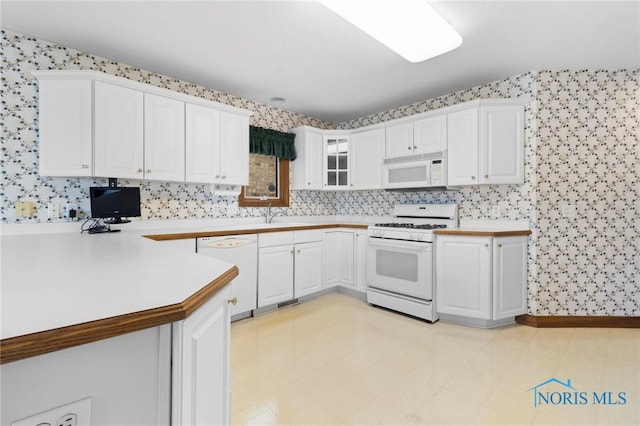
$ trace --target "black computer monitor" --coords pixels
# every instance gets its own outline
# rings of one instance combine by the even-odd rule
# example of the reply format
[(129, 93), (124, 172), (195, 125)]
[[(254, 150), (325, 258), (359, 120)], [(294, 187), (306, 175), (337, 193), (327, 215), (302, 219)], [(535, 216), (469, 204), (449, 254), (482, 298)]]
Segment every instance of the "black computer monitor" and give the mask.
[(140, 187), (90, 187), (91, 218), (100, 218), (109, 219), (104, 223), (114, 224), (131, 222), (128, 220), (122, 220), (123, 217), (141, 217), (140, 198)]

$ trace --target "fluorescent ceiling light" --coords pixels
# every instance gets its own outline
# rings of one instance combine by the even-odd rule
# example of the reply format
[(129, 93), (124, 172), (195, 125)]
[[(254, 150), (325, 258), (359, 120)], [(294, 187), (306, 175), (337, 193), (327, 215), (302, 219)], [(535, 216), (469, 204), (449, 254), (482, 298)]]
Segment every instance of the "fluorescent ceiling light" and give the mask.
[(424, 0), (320, 0), (321, 3), (354, 25), (411, 62), (420, 62), (447, 52), (456, 48), (462, 43), (462, 37)]

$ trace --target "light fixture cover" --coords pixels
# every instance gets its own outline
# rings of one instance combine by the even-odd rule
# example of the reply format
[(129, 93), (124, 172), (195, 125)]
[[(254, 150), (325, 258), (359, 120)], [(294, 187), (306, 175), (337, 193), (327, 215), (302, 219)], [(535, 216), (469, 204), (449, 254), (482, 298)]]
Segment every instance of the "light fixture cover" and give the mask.
[(462, 37), (424, 0), (320, 0), (321, 3), (354, 25), (411, 62), (420, 62), (455, 49), (462, 43)]

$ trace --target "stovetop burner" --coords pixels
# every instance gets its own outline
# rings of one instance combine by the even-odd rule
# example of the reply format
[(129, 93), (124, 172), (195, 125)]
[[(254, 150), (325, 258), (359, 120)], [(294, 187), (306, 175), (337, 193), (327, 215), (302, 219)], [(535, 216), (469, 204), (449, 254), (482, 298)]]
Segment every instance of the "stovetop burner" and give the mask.
[(374, 225), (377, 227), (402, 228), (411, 229), (423, 229), (427, 230), (434, 229), (442, 229), (447, 228), (447, 224), (423, 224), (401, 223), (379, 223)]

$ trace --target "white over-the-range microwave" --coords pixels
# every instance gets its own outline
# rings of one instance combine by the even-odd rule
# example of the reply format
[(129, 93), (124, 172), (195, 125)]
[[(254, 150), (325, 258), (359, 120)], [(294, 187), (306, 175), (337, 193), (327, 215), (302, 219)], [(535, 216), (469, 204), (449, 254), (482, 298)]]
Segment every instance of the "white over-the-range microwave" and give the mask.
[(446, 151), (440, 151), (431, 153), (402, 157), (385, 159), (383, 163), (383, 188), (387, 189), (438, 188), (444, 188), (447, 186)]

